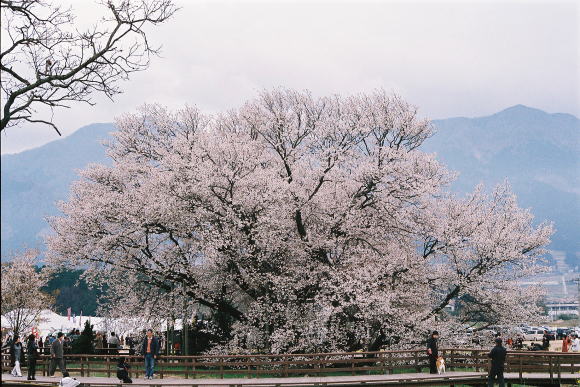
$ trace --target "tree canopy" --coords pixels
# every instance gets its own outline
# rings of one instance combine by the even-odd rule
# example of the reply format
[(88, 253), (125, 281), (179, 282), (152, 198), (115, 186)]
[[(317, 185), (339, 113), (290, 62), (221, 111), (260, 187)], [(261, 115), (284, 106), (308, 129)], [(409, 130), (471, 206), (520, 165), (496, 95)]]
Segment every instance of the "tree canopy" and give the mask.
[(42, 272), (37, 269), (38, 250), (27, 250), (14, 255), (10, 262), (3, 262), (1, 266), (1, 311), (2, 315), (8, 322), (14, 334), (24, 335), (30, 332), (31, 329), (39, 324), (41, 316), (41, 312), (52, 307), (53, 299), (50, 295), (44, 292), (43, 289), (47, 282), (50, 274), (46, 271)]
[[(70, 201), (59, 204), (64, 215), (49, 220), (56, 234), (47, 239), (52, 262), (67, 265), (86, 265), (93, 281), (107, 281), (124, 312), (168, 315), (189, 312), (194, 305), (203, 305), (233, 318), (231, 335), (223, 350), (247, 350), (255, 348), (276, 352), (348, 350), (411, 343), (429, 329), (437, 328), (450, 334), (475, 317), (491, 324), (513, 323), (534, 316), (540, 291), (533, 287), (520, 287), (515, 281), (542, 269), (537, 265), (552, 232), (550, 224), (533, 225), (531, 213), (520, 208), (506, 183), (487, 195), (481, 186), (465, 198), (458, 198), (447, 191), (455, 175), (419, 148), (433, 130), (429, 121), (418, 116), (417, 109), (400, 98), (381, 91), (350, 96), (313, 97), (310, 93), (274, 88), (235, 110), (209, 117), (191, 106), (173, 113), (157, 105), (146, 105), (138, 112), (117, 119), (118, 132), (108, 151), (115, 163), (111, 166), (93, 165), (82, 172), (82, 179), (74, 184)], [(443, 310), (453, 301), (462, 303), (461, 312), (452, 317)]]

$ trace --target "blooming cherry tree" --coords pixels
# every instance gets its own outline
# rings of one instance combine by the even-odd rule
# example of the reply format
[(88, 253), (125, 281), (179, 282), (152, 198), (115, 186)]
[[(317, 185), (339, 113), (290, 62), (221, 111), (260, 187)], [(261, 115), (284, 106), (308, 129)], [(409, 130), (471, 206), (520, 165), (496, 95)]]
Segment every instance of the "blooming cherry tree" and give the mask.
[(36, 265), (38, 255), (38, 251), (34, 250), (27, 250), (14, 256), (9, 262), (3, 262), (1, 268), (1, 273), (2, 277), (1, 284), (1, 313), (8, 323), (14, 334), (22, 335), (30, 332), (32, 328), (40, 323), (41, 315), (42, 311), (51, 307), (53, 301), (52, 297), (41, 290), (48, 283), (48, 270), (39, 271)]
[[(454, 175), (419, 147), (434, 131), (429, 121), (418, 116), (417, 109), (398, 97), (379, 91), (369, 94), (315, 98), (307, 92), (278, 89), (268, 91), (237, 109), (211, 118), (190, 107), (172, 113), (157, 105), (145, 105), (139, 112), (118, 118), (115, 139), (108, 147), (114, 166), (92, 165), (81, 173), (82, 179), (73, 185), (70, 201), (60, 204), (64, 215), (50, 219), (55, 234), (47, 239), (52, 261), (61, 264), (90, 266), (89, 276), (123, 290), (136, 307), (160, 295), (165, 299), (157, 313), (171, 313), (172, 305), (182, 311), (184, 303), (202, 306), (233, 318), (231, 334), (221, 347), (225, 350), (258, 348), (275, 352), (370, 349), (410, 342), (410, 338), (433, 327), (449, 327), (478, 318), (491, 324), (524, 319), (534, 313), (539, 292), (534, 288), (520, 288), (515, 281), (540, 269), (538, 264), (552, 231), (550, 225), (533, 226), (530, 212), (520, 209), (506, 184), (487, 196), (481, 187), (466, 198), (457, 198), (447, 192)], [(449, 316), (444, 309), (452, 300), (462, 305), (459, 316)]]

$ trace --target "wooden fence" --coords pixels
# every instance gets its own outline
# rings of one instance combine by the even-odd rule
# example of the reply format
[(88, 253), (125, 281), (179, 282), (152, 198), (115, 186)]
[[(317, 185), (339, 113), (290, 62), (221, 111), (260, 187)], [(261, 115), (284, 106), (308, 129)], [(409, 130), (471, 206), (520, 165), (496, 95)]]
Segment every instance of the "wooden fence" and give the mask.
[[(185, 378), (217, 377), (222, 378), (230, 376), (245, 377), (260, 377), (338, 375), (377, 374), (391, 374), (395, 372), (420, 372), (428, 369), (428, 358), (424, 349), (393, 351), (305, 354), (197, 356), (160, 356), (156, 362), (155, 371), (160, 377), (173, 376)], [(523, 374), (533, 372), (549, 374), (550, 378), (560, 378), (560, 375), (580, 372), (580, 353), (576, 353), (509, 351), (506, 361), (506, 372), (520, 373), (520, 379)], [(115, 377), (118, 356), (123, 356), (131, 366), (131, 377), (140, 377), (144, 372), (144, 362), (142, 356), (121, 355), (117, 356), (107, 355), (65, 355), (68, 372), (84, 377), (95, 376)], [(440, 349), (441, 355), (445, 358), (447, 370), (464, 370), (485, 371), (489, 369), (490, 363), (487, 357), (488, 350), (450, 348)], [(42, 354), (37, 363), (37, 374), (48, 375), (50, 357)], [(2, 353), (2, 372), (9, 371), (9, 354)]]

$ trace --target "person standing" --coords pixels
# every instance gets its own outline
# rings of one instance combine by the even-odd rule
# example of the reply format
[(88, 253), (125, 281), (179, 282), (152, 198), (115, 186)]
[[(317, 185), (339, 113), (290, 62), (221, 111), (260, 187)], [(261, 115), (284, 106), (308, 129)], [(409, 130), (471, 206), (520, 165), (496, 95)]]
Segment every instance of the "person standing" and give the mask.
[(430, 337), (427, 341), (427, 353), (429, 357), (430, 374), (437, 374), (437, 368), (436, 363), (438, 356), (438, 341), (439, 335), (437, 331), (433, 331)]
[(580, 340), (577, 334), (575, 336), (574, 334), (574, 339), (572, 340), (571, 351), (574, 352), (580, 352)]
[(523, 348), (523, 338), (521, 334), (518, 334), (518, 336), (515, 341), (514, 345), (514, 349), (518, 350), (522, 350)]
[(568, 335), (563, 338), (562, 347), (562, 352), (568, 352), (569, 349), (572, 341), (569, 335)]
[(36, 380), (35, 376), (36, 368), (36, 364), (39, 354), (39, 348), (37, 344), (35, 334), (28, 335), (27, 344), (27, 351), (28, 359), (27, 357), (28, 363), (27, 362), (28, 369), (28, 373), (27, 380)]
[(111, 351), (108, 351), (108, 353), (117, 354), (120, 342), (118, 337), (116, 336), (115, 332), (111, 332), (111, 334), (108, 341), (108, 346)]
[(550, 350), (549, 349), (550, 343), (550, 338), (547, 331), (545, 329), (544, 332), (542, 340), (542, 349), (546, 351)]
[(101, 332), (97, 333), (95, 338), (94, 345), (97, 354), (102, 354), (103, 344), (103, 338)]
[(513, 348), (513, 339), (510, 337), (509, 337), (506, 342), (506, 343), (508, 347), (509, 348)]
[(13, 341), (12, 336), (7, 334), (6, 339), (2, 344), (2, 345), (1, 349), (3, 350), (7, 348), (9, 349), (12, 347)]
[(63, 344), (63, 350), (68, 353), (70, 353), (70, 349), (72, 348), (72, 339), (68, 336), (62, 336), (64, 337)]
[(11, 373), (13, 376), (22, 377), (21, 369), (21, 365), (24, 361), (24, 352), (23, 348), (22, 343), (19, 336), (15, 335), (11, 345), (10, 346), (10, 366), (13, 367)]
[(130, 336), (128, 336), (125, 341), (129, 349), (129, 355), (131, 356), (135, 355), (134, 341), (132, 337)]
[(63, 335), (64, 336), (62, 332), (58, 332), (57, 338), (51, 345), (50, 353), (51, 355), (51, 361), (49, 371), (49, 376), (53, 377), (56, 370), (58, 364), (60, 371), (64, 374), (66, 372), (64, 360)]
[(507, 353), (507, 351), (502, 345), (502, 338), (495, 338), (495, 346), (488, 355), (489, 358), (491, 358), (491, 367), (490, 372), (488, 378), (488, 387), (493, 387), (496, 377), (500, 387), (505, 387), (504, 374), (505, 361)]
[(152, 329), (148, 329), (144, 340), (141, 348), (145, 358), (145, 379), (153, 379), (154, 371), (155, 360), (157, 357), (159, 350), (159, 342), (157, 338), (153, 336), (153, 332)]

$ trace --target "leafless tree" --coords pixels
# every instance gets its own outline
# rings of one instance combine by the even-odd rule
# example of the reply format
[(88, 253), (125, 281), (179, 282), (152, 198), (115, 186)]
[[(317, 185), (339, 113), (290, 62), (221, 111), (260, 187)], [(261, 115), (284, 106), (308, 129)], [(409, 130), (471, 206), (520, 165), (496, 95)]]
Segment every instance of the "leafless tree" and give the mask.
[[(165, 21), (173, 15), (177, 9), (171, 0), (108, 0), (101, 3), (107, 10), (107, 15), (92, 27), (84, 31), (77, 30), (72, 9), (41, 0), (0, 0), (2, 15), (2, 46), (0, 55), (1, 85), (3, 106), (0, 127), (2, 131), (23, 122), (47, 124), (60, 133), (52, 118), (55, 108), (68, 107), (74, 102), (94, 103), (91, 97), (95, 92), (101, 92), (110, 98), (121, 92), (119, 81), (128, 79), (130, 73), (146, 69), (149, 65), (151, 56), (159, 53), (159, 47), (151, 47), (146, 32), (147, 25), (156, 25)], [(51, 113), (44, 117), (37, 109), (42, 106), (48, 107)]]

